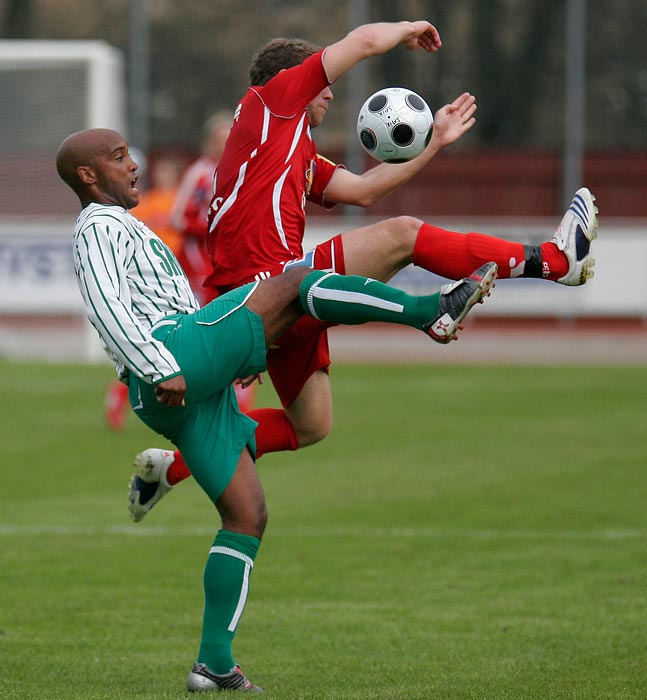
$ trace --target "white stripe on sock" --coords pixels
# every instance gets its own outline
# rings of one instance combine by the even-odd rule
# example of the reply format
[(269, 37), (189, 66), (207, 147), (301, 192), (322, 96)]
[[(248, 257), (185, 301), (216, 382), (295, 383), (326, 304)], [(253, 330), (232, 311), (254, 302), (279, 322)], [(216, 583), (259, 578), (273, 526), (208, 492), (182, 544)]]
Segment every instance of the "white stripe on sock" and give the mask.
[(228, 632), (234, 632), (240, 619), (244, 610), (249, 589), (249, 577), (251, 569), (250, 565), (246, 563), (243, 578), (240, 596), (237, 606), (231, 621), (228, 627)]
[(244, 562), (245, 566), (239, 600), (233, 616), (228, 627), (228, 631), (233, 632), (235, 630), (244, 610), (249, 590), (249, 578), (250, 572), (253, 567), (253, 560), (246, 555), (238, 551), (228, 547), (218, 546), (212, 546), (210, 550), (210, 554), (219, 554), (236, 558)]
[(253, 568), (253, 560), (246, 555), (238, 551), (231, 548), (219, 546), (212, 546), (210, 550), (210, 554), (220, 554), (230, 556), (242, 560), (249, 568)]
[(326, 279), (336, 273), (328, 273), (312, 284), (307, 293), (306, 301), (309, 313), (313, 317), (318, 320), (321, 320), (315, 311), (313, 304), (314, 291), (318, 286), (322, 282)]
[(323, 289), (317, 286), (312, 295), (315, 300), (319, 299), (344, 303), (353, 303), (382, 309), (398, 313), (402, 313), (404, 309), (403, 305), (393, 302), (377, 298), (371, 295), (361, 293), (330, 289)]

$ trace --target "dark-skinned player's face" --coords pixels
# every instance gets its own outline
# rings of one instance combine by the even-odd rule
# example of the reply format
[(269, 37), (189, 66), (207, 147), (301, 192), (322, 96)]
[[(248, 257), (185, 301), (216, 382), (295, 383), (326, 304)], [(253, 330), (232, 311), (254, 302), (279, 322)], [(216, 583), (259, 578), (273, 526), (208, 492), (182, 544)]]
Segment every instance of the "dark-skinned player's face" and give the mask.
[(139, 191), (137, 187), (137, 174), (138, 165), (131, 157), (127, 143), (117, 132), (109, 134), (97, 155), (92, 165), (96, 178), (96, 186), (103, 204), (115, 204), (127, 209), (135, 207), (139, 201)]

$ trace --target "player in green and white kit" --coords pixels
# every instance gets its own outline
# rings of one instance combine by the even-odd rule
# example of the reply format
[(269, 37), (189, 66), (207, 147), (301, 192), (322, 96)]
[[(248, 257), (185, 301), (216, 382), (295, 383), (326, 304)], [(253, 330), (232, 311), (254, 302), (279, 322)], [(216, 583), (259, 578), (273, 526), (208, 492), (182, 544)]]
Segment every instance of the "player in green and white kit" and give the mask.
[(488, 263), (463, 280), (444, 287), (440, 293), (414, 298), (399, 290), (363, 277), (346, 277), (296, 266), (282, 275), (233, 290), (200, 309), (186, 277), (170, 250), (147, 226), (127, 212), (138, 203), (137, 164), (131, 159), (126, 141), (118, 133), (104, 128), (74, 133), (63, 142), (56, 157), (59, 175), (76, 193), (82, 205), (74, 236), (74, 265), (88, 316), (117, 368), (120, 379), (128, 384), (131, 405), (141, 420), (180, 448), (196, 480), (218, 508), (222, 523), (209, 554), (204, 574), (205, 601), (202, 636), (198, 659), (187, 679), (188, 690), (258, 690), (235, 664), (230, 646), (247, 599), (249, 577), (267, 520), (264, 495), (255, 467), (254, 421), (239, 412), (231, 382), (264, 371), (266, 348), (304, 313), (335, 323), (394, 322), (418, 328), (437, 339), (452, 340), (468, 310), (488, 294), (496, 276), (497, 264)]

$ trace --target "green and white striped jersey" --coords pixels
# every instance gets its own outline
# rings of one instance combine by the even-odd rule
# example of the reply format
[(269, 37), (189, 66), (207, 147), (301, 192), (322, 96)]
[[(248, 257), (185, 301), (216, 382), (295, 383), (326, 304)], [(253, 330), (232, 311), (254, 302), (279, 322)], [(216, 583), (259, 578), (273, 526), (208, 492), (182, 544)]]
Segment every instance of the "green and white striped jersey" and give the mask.
[(145, 381), (155, 383), (179, 374), (180, 368), (171, 353), (151, 335), (151, 328), (166, 316), (179, 313), (192, 313), (198, 309), (199, 305), (184, 273), (172, 252), (147, 226), (121, 207), (92, 203), (82, 210), (76, 222), (73, 255), (78, 284), (85, 303), (88, 318), (97, 331), (109, 356), (114, 360), (120, 378), (125, 378), (128, 369)]

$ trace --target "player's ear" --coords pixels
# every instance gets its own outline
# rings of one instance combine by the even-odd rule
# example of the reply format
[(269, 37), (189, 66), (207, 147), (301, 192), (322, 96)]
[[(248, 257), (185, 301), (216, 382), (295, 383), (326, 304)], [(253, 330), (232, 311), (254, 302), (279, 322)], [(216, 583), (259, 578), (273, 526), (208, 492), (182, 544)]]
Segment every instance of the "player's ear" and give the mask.
[(79, 179), (82, 183), (87, 185), (94, 184), (97, 180), (95, 172), (93, 168), (89, 166), (83, 166), (77, 167), (77, 174)]

